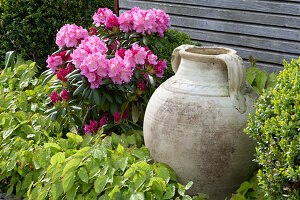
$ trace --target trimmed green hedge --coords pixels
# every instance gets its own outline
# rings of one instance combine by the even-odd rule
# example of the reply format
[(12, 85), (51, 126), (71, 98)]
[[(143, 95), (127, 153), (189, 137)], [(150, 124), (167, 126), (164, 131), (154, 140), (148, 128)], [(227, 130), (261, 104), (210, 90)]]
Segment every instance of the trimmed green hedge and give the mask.
[(72, 1), (70, 0), (49, 0), (45, 1), (29, 0), (0, 0), (0, 63), (4, 63), (4, 56), (7, 51), (14, 50), (25, 59), (30, 59), (35, 61), (42, 67), (46, 66), (47, 55), (54, 51), (56, 48), (55, 39), (57, 31), (65, 24), (76, 24), (88, 28), (92, 23), (92, 17), (99, 7), (106, 7), (114, 11), (114, 0), (89, 1), (83, 0)]
[(300, 198), (300, 80), (300, 59), (298, 60), (294, 60), (289, 64), (285, 62), (285, 70), (281, 72), (277, 78), (277, 82), (275, 86), (262, 94), (256, 105), (256, 112), (252, 119), (251, 116), (246, 131), (246, 132), (258, 141), (257, 149), (256, 160), (261, 166), (257, 176), (259, 181), (259, 185), (265, 190), (267, 195), (271, 196), (275, 199), (286, 199), (295, 200)]

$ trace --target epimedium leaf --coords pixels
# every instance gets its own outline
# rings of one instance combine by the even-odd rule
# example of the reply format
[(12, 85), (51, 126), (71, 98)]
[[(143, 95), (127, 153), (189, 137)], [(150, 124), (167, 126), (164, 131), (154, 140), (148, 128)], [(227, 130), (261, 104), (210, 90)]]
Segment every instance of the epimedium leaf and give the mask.
[(57, 150), (61, 150), (60, 144), (59, 146), (57, 143), (44, 143), (44, 147), (47, 148), (53, 148)]
[(193, 184), (192, 180), (191, 182), (190, 180), (185, 187), (185, 190), (187, 190), (191, 188)]
[(59, 152), (57, 153), (51, 157), (50, 163), (53, 165), (57, 163), (63, 163), (65, 160), (65, 152)]
[(79, 166), (81, 162), (81, 159), (79, 158), (74, 158), (70, 160), (69, 160), (67, 164), (65, 166), (63, 170), (63, 176), (67, 173), (74, 172)]
[(40, 166), (45, 167), (47, 167), (49, 165), (50, 159), (50, 150), (48, 149), (43, 149), (43, 151), (42, 149), (38, 155), (38, 159)]
[(32, 173), (29, 172), (25, 177), (25, 178), (22, 184), (22, 189), (27, 189), (30, 185), (32, 181)]
[(72, 188), (66, 193), (66, 199), (69, 200), (74, 200), (76, 196), (77, 191), (79, 186), (76, 184), (74, 184)]
[(62, 184), (64, 192), (65, 193), (66, 193), (73, 187), (75, 179), (75, 172), (74, 171), (66, 173), (62, 180)]
[(70, 140), (77, 144), (80, 144), (83, 140), (83, 138), (79, 135), (69, 132), (65, 135), (70, 139)]
[(109, 194), (108, 196), (112, 199), (121, 199), (121, 193), (120, 189), (118, 185), (117, 184)]
[(168, 169), (164, 167), (159, 167), (155, 169), (156, 176), (159, 177), (163, 178), (163, 180), (167, 183), (168, 183), (170, 179), (170, 175)]
[(172, 185), (168, 185), (166, 189), (166, 191), (164, 195), (163, 199), (172, 199), (174, 197), (176, 189), (175, 185), (171, 184)]
[(58, 197), (63, 193), (63, 189), (62, 184), (63, 183), (57, 182), (52, 186), (51, 191), (52, 199), (54, 200), (58, 199)]
[(15, 51), (8, 51), (7, 53), (6, 51), (5, 60), (5, 65), (4, 72), (6, 71), (8, 67), (11, 67), (13, 71), (14, 61), (14, 59), (16, 54)]
[(264, 70), (260, 70), (257, 74), (256, 76), (256, 80), (255, 78), (257, 85), (257, 86), (259, 90), (263, 90), (265, 87), (268, 77), (268, 73)]
[(96, 180), (94, 184), (94, 186), (96, 193), (100, 194), (104, 189), (108, 181), (108, 177), (105, 175), (103, 175), (98, 178)]
[(141, 192), (137, 193), (135, 193), (131, 195), (129, 200), (144, 200), (145, 198), (144, 194)]
[(81, 180), (86, 183), (88, 183), (89, 179), (89, 177), (86, 169), (84, 168), (86, 167), (81, 167), (78, 171), (78, 175)]

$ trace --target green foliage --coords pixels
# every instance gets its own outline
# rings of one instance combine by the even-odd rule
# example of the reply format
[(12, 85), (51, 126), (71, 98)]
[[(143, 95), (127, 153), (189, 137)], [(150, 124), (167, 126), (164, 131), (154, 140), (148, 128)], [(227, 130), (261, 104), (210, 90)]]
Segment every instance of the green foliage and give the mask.
[[(167, 66), (168, 68), (165, 73), (164, 76), (163, 80), (167, 80), (169, 78), (174, 75), (174, 73), (171, 66), (171, 57), (174, 49), (179, 46), (183, 44), (194, 44), (188, 35), (182, 32), (180, 32), (176, 30), (167, 29), (165, 33), (165, 35), (161, 40), (157, 41), (150, 41), (149, 46), (153, 49), (153, 53), (159, 57), (159, 59), (163, 59), (167, 60)], [(195, 45), (200, 46), (199, 42)]]
[(90, 1), (80, 0), (76, 1), (66, 0), (68, 1), (58, 0), (41, 1), (31, 0), (24, 1), (22, 0), (0, 0), (0, 68), (3, 68), (2, 64), (4, 60), (4, 56), (7, 51), (15, 50), (20, 55), (26, 59), (31, 59), (39, 63), (42, 67), (46, 66), (45, 59), (46, 61), (48, 55), (56, 49), (55, 40), (57, 30), (65, 24), (73, 23), (88, 28), (92, 22), (92, 15), (101, 7), (106, 7), (112, 10), (114, 9), (114, 0)]
[(230, 200), (272, 200), (272, 197), (265, 196), (265, 192), (259, 187), (257, 177), (257, 171), (251, 178), (249, 181), (246, 181), (241, 184), (239, 188), (236, 192), (236, 194), (233, 194)]
[[(89, 134), (83, 136), (70, 132), (66, 133), (66, 138), (60, 138), (59, 122), (53, 122), (45, 116), (44, 112), (48, 107), (44, 99), (50, 95), (52, 84), (41, 85), (44, 76), (36, 78), (37, 66), (32, 61), (25, 62), (19, 58), (13, 67), (9, 67), (0, 74), (0, 185), (8, 194), (15, 193), (15, 198), (36, 199), (152, 199), (186, 199), (203, 200), (205, 196), (190, 197), (184, 192), (192, 186), (191, 182), (185, 186), (178, 183), (174, 171), (164, 163), (153, 163), (150, 157), (149, 151), (145, 148), (141, 131), (131, 130), (117, 134), (111, 132), (108, 137), (103, 134), (102, 128), (93, 136)], [(73, 126), (72, 122), (68, 122)]]
[(300, 74), (300, 60), (294, 60), (289, 64), (285, 62), (285, 69), (278, 75), (276, 85), (268, 91), (264, 91), (256, 105), (256, 114), (250, 118), (245, 132), (257, 140), (258, 144), (256, 157), (256, 161), (262, 166), (257, 175), (259, 181), (259, 185), (263, 188), (268, 196), (271, 196), (277, 199), (299, 199), (300, 187), (300, 148), (299, 144), (300, 138), (300, 133), (299, 129), (300, 125), (300, 84), (299, 80)]
[(252, 66), (253, 67), (247, 68), (246, 73), (246, 80), (249, 85), (251, 85), (257, 94), (262, 94), (263, 90), (267, 90), (274, 86), (275, 87), (277, 74), (275, 73), (268, 74), (267, 71), (257, 68), (256, 61), (250, 55), (249, 61), (251, 62)]

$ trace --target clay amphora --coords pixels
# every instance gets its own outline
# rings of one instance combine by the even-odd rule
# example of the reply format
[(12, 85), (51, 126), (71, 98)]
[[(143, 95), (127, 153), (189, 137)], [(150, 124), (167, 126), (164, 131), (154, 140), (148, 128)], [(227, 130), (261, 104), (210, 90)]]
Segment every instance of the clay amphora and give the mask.
[(243, 132), (250, 112), (254, 111), (253, 106), (257, 96), (250, 86), (245, 86), (245, 70), (242, 59), (237, 55), (235, 50), (217, 47), (200, 47), (189, 45), (182, 45), (174, 50), (172, 57), (172, 68), (176, 74), (158, 87), (152, 96), (147, 106), (143, 124), (145, 145), (150, 150), (151, 156), (155, 161), (166, 163), (173, 168), (180, 183), (186, 184), (190, 181), (194, 182), (193, 187), (186, 192), (190, 194), (205, 193), (213, 200), (223, 200), (235, 192), (243, 181), (249, 180), (256, 167), (253, 161), (255, 150), (255, 143)]

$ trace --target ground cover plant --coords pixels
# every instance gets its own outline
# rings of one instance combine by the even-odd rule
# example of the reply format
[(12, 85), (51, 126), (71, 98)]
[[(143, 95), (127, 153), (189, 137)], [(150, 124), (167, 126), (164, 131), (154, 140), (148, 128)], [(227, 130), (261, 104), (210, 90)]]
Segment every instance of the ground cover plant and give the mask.
[[(38, 78), (36, 64), (32, 62), (24, 62), (18, 58), (17, 62), (12, 61), (13, 53), (9, 53), (5, 68), (2, 72), (0, 78), (1, 117), (0, 132), (1, 141), (0, 152), (0, 184), (9, 194), (15, 192), (17, 197), (32, 199), (173, 199), (204, 199), (204, 196), (191, 197), (185, 194), (185, 190), (192, 186), (192, 182), (184, 186), (177, 182), (176, 177), (172, 169), (163, 163), (155, 163), (150, 159), (149, 152), (144, 146), (141, 128), (143, 108), (162, 77), (166, 66), (165, 61), (159, 61), (147, 46), (147, 39), (154, 39), (162, 35), (168, 25), (168, 21), (157, 27), (144, 32), (136, 27), (129, 28), (128, 32), (122, 31), (121, 24), (116, 25), (116, 17), (109, 9), (100, 9), (94, 14), (95, 26), (90, 32), (76, 25), (66, 25), (58, 33), (58, 46), (61, 48), (47, 59), (49, 69)], [(132, 12), (162, 15), (167, 21), (169, 17), (162, 11), (150, 10), (145, 12), (136, 8)], [(78, 35), (72, 36), (74, 29)]]

